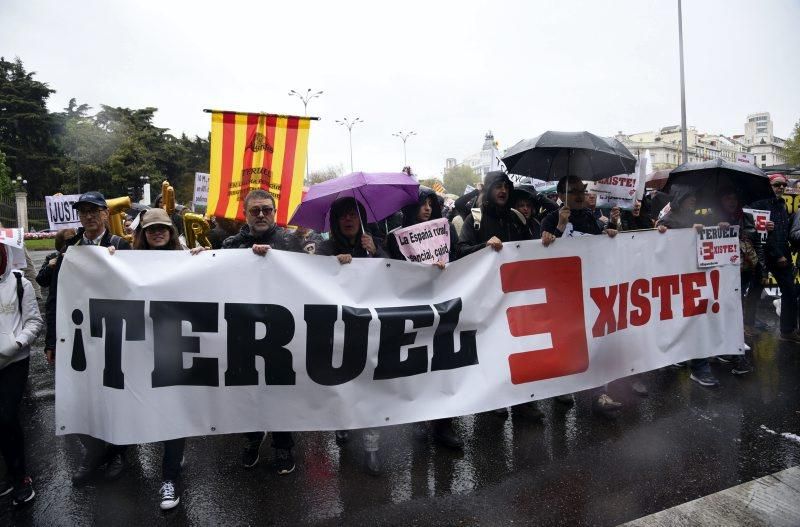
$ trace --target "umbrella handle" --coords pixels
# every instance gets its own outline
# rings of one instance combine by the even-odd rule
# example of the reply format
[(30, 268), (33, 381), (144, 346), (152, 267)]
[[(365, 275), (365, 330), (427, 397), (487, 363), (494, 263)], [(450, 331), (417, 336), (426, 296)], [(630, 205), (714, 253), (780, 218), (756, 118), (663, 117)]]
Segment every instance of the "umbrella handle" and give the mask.
[[(358, 202), (355, 203), (357, 203), (356, 208), (358, 212), (359, 216), (360, 223), (362, 235), (367, 233), (365, 231), (363, 218), (361, 218), (360, 211), (360, 207), (358, 206)], [(367, 252), (368, 258), (374, 256), (369, 253), (369, 252), (365, 250), (366, 254)]]

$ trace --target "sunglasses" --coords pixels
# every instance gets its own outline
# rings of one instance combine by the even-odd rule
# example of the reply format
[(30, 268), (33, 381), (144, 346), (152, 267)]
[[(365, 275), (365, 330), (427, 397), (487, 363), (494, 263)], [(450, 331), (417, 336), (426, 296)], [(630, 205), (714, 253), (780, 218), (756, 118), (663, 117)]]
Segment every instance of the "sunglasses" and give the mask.
[(248, 209), (248, 213), (253, 216), (256, 217), (263, 213), (264, 216), (268, 216), (276, 210), (272, 207), (262, 206), (260, 207), (253, 207)]
[(783, 187), (787, 187), (788, 185), (787, 183), (783, 183), (777, 182), (779, 183), (774, 183), (773, 182), (772, 187), (777, 188)]

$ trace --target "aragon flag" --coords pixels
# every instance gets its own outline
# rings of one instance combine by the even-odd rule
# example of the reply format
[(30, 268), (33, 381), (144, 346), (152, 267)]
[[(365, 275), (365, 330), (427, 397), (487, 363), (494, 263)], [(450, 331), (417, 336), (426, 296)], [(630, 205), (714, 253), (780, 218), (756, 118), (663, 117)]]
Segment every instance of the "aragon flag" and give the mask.
[(311, 118), (254, 113), (243, 113), (212, 110), (210, 173), (208, 201), (206, 216), (221, 217), (243, 221), (245, 217), (242, 204), (244, 198), (250, 190), (261, 188), (274, 195), (277, 210), (276, 223), (284, 227), (301, 201), (309, 131)]

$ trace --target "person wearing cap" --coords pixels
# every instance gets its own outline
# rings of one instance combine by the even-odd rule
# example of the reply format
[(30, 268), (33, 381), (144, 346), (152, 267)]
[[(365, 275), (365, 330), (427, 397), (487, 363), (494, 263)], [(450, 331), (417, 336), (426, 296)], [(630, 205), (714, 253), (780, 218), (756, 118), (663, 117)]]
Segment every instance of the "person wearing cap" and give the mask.
[[(100, 192), (92, 191), (81, 195), (73, 205), (73, 209), (77, 210), (81, 225), (76, 234), (65, 242), (65, 247), (92, 245), (107, 247), (111, 246), (118, 250), (131, 249), (130, 244), (122, 238), (108, 232), (108, 212), (105, 198)], [(74, 485), (81, 485), (88, 482), (99, 467), (105, 464), (105, 478), (110, 480), (118, 477), (126, 467), (124, 455), (127, 447), (123, 445), (112, 445), (87, 435), (78, 435), (84, 447), (84, 454), (78, 468), (71, 478)], [(58, 278), (65, 253), (60, 253), (50, 278), (50, 283), (46, 305), (46, 328), (45, 353), (49, 363), (54, 364), (56, 344), (56, 314)]]
[[(791, 219), (783, 195), (789, 182), (784, 174), (771, 174), (769, 178), (775, 197), (756, 201), (749, 205), (751, 209), (770, 210), (770, 221), (767, 225), (768, 235), (764, 248), (766, 264), (766, 268), (776, 280), (781, 293), (780, 334), (781, 341), (800, 342), (800, 336), (797, 331), (798, 317), (797, 295), (794, 284), (794, 267), (791, 254), (790, 239)], [(756, 310), (764, 285), (756, 286), (752, 284), (745, 299), (748, 318), (745, 322), (745, 332), (747, 337), (752, 337)]]
[[(139, 224), (134, 234), (133, 250), (184, 250), (173, 222), (165, 210), (161, 208), (153, 208), (144, 211), (141, 215)], [(186, 440), (184, 437), (163, 441), (164, 449), (162, 460), (162, 483), (159, 489), (159, 509), (164, 510), (174, 509), (180, 502), (180, 479)], [(203, 246), (191, 250), (192, 256), (204, 251)], [(114, 254), (117, 250), (112, 246), (108, 246), (109, 254)]]
[[(284, 250), (296, 252), (302, 252), (301, 238), (290, 233), (285, 229), (276, 225), (276, 205), (273, 196), (263, 189), (253, 189), (245, 197), (243, 203), (246, 222), (237, 235), (226, 238), (222, 244), (222, 249), (251, 249), (254, 254), (264, 257), (269, 250)], [(272, 446), (275, 452), (274, 466), (279, 475), (285, 475), (294, 471), (295, 463), (292, 451), (294, 441), (291, 431), (272, 432)], [(260, 448), (266, 436), (264, 431), (246, 432), (242, 457), (242, 465), (246, 468), (253, 468), (258, 464), (260, 457)]]

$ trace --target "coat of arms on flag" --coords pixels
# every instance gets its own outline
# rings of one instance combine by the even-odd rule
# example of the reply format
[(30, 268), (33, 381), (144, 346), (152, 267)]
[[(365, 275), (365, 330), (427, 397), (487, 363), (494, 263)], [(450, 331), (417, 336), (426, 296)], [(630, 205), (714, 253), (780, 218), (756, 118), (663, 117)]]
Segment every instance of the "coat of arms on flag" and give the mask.
[(249, 191), (260, 188), (270, 192), (275, 199), (277, 211), (276, 220), (277, 225), (285, 225), (301, 201), (310, 122), (314, 117), (287, 116), (259, 113), (246, 113), (211, 110), (212, 117), (211, 136), (211, 161), (207, 215), (244, 221), (243, 200)]

